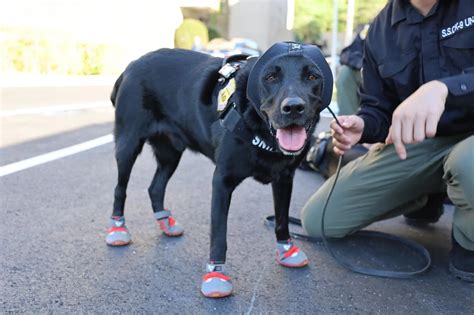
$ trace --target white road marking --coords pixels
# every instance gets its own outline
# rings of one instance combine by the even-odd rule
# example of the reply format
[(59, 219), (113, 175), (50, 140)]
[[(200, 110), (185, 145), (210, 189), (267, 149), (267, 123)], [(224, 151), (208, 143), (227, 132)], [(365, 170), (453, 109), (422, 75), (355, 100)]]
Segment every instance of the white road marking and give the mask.
[(36, 166), (52, 161), (68, 156), (88, 150), (102, 145), (107, 144), (113, 141), (113, 134), (109, 134), (104, 136), (88, 141), (75, 145), (51, 152), (27, 159), (0, 167), (0, 177), (7, 175), (30, 168)]
[(52, 106), (39, 107), (27, 108), (12, 110), (0, 111), (0, 117), (11, 117), (21, 115), (48, 114), (58, 112), (66, 111), (79, 110), (94, 108), (108, 107), (113, 108), (111, 102), (89, 102), (91, 103), (73, 104), (68, 104)]

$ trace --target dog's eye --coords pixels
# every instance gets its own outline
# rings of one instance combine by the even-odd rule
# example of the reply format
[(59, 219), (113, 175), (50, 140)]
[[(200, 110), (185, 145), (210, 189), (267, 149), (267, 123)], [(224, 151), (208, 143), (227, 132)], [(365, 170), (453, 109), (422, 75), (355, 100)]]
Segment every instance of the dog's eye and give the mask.
[(315, 81), (317, 78), (317, 76), (313, 74), (309, 74), (307, 77), (307, 79), (311, 81)]
[(272, 73), (272, 74), (267, 75), (265, 78), (266, 81), (269, 82), (273, 82), (277, 79), (276, 75)]

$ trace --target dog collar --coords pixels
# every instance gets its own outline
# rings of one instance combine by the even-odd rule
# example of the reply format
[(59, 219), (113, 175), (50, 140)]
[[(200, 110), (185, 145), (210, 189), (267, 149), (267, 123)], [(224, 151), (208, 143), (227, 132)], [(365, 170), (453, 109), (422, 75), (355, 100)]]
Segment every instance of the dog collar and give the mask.
[(255, 64), (254, 64), (249, 76), (247, 86), (247, 97), (252, 105), (263, 120), (267, 123), (267, 118), (260, 110), (260, 108), (262, 101), (258, 84), (261, 76), (262, 71), (266, 65), (279, 58), (287, 56), (302, 56), (310, 60), (318, 69), (321, 72), (323, 81), (322, 104), (321, 110), (329, 106), (332, 97), (333, 81), (332, 72), (321, 51), (317, 46), (297, 43), (295, 42), (278, 42), (271, 46), (263, 55), (259, 57)]

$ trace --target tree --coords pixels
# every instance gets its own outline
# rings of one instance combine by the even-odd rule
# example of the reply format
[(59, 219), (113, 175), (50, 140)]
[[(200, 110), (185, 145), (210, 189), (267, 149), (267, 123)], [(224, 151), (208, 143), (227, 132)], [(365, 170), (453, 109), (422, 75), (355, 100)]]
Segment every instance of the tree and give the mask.
[[(333, 0), (296, 0), (295, 7), (295, 22), (294, 31), (296, 39), (304, 42), (322, 45), (322, 37), (325, 32), (330, 32), (331, 30), (333, 12)], [(369, 23), (386, 4), (388, 0), (356, 0), (355, 15), (354, 21), (356, 25)], [(346, 23), (347, 0), (339, 0), (338, 7), (338, 25), (339, 31), (344, 31)]]

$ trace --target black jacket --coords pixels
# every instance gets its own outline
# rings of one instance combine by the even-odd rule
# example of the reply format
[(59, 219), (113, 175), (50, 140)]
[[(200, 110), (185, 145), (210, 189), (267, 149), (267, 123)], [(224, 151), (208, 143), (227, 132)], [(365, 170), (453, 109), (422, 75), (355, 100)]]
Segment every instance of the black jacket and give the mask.
[(440, 0), (425, 18), (406, 0), (391, 0), (375, 19), (369, 30), (364, 49), (363, 73), (363, 85), (360, 90), (361, 98), (361, 107), (358, 114), (366, 122), (361, 142), (384, 142), (391, 124), (392, 114), (398, 105), (425, 83), (434, 80), (440, 80), (448, 86), (449, 93), (445, 109), (438, 125), (437, 136), (451, 135), (474, 131), (474, 0)]

